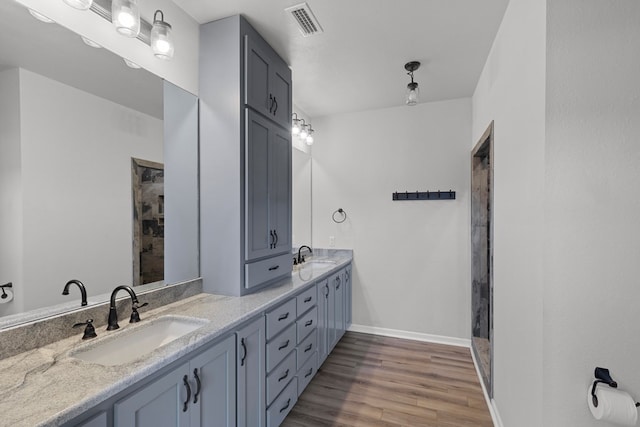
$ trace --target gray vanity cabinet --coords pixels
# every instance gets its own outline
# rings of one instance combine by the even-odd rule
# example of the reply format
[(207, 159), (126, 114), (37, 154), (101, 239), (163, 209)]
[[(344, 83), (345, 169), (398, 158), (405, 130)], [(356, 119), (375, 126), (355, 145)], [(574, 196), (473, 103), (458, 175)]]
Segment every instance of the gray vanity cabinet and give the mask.
[(244, 37), (245, 59), (245, 104), (284, 127), (289, 127), (292, 113), (291, 98), (291, 73), (285, 62), (278, 56), (274, 54), (272, 49), (260, 38), (256, 38), (246, 33)]
[(236, 332), (237, 342), (237, 427), (266, 427), (265, 368), (266, 361), (265, 354), (265, 316), (261, 316)]
[(332, 350), (343, 335), (345, 331), (345, 304), (344, 279), (343, 281), (344, 270), (342, 270), (331, 277), (329, 283), (330, 294), (329, 299), (331, 305), (330, 310), (330, 315), (332, 318), (330, 319), (329, 340), (329, 351)]
[(344, 270), (344, 294), (345, 301), (344, 305), (345, 309), (345, 330), (349, 328), (352, 324), (352, 266), (350, 263)]
[(182, 427), (207, 426), (235, 426), (236, 387), (235, 378), (235, 336), (232, 335), (177, 368), (170, 371), (157, 380), (137, 390), (114, 404), (114, 427), (147, 427), (170, 426)]
[(204, 292), (240, 296), (255, 291), (290, 275), (292, 269), (291, 256), (285, 261), (284, 254), (291, 251), (292, 215), (291, 169), (292, 151), (290, 130), (291, 114), (291, 72), (287, 65), (242, 16), (237, 15), (201, 25), (200, 30), (199, 86), (200, 114), (200, 255)]
[(257, 258), (291, 252), (291, 217), (292, 213), (291, 194), (291, 163), (292, 149), (290, 132), (281, 128), (252, 110), (247, 109), (246, 158), (245, 172), (246, 176), (246, 197), (245, 212), (247, 228), (245, 248), (246, 252), (245, 259), (251, 261)]

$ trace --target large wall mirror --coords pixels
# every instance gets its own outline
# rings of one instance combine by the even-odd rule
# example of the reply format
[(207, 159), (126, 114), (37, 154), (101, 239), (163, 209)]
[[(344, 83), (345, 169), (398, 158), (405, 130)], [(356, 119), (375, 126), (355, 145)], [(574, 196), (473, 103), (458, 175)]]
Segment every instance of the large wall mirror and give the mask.
[[(67, 280), (77, 279), (85, 283), (90, 303), (103, 302), (114, 287), (123, 284), (155, 287), (199, 277), (198, 242), (198, 218), (197, 97), (146, 71), (128, 67), (121, 58), (104, 49), (89, 47), (79, 36), (56, 24), (38, 21), (16, 2), (0, 2), (0, 196), (0, 284), (13, 283), (14, 300), (0, 305), (0, 326), (18, 322), (45, 310), (48, 315), (80, 307), (80, 292), (74, 287), (68, 296), (60, 295)], [(134, 193), (141, 198), (134, 203)]]
[(292, 214), (293, 222), (292, 226), (293, 232), (293, 246), (295, 250), (302, 245), (307, 245), (312, 247), (312, 163), (311, 148), (300, 144), (296, 145), (296, 141), (294, 141), (292, 160), (293, 193), (292, 198), (293, 210)]

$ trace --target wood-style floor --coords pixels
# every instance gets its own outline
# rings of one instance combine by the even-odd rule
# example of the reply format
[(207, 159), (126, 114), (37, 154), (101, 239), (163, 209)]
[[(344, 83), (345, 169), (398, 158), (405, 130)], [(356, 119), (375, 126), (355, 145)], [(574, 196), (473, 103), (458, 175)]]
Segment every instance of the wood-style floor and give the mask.
[(346, 426), (421, 426), (436, 427), (493, 426), (469, 349), (458, 347), (357, 333), (347, 332), (327, 359), (283, 423), (283, 427)]

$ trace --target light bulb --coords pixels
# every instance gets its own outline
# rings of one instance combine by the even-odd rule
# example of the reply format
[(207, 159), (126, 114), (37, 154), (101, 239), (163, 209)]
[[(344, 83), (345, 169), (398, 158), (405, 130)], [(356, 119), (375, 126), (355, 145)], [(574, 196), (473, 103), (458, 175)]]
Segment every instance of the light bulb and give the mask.
[(295, 119), (294, 118), (294, 123), (292, 127), (292, 135), (297, 135), (301, 132), (300, 127), (298, 123), (299, 120)]
[(306, 140), (307, 136), (309, 135), (307, 130), (306, 127), (307, 126), (303, 126), (300, 131), (299, 136), (302, 140)]
[[(162, 11), (157, 10), (154, 15), (154, 21), (150, 37), (151, 46), (155, 56), (161, 59), (167, 60), (172, 58), (174, 53), (174, 47), (171, 35), (171, 25), (165, 22), (164, 20)], [(156, 17), (160, 15), (159, 19)]]
[(66, 4), (76, 9), (81, 10), (87, 10), (92, 6), (93, 0), (63, 0)]
[(306, 138), (306, 144), (308, 145), (312, 145), (314, 141), (314, 139), (312, 135), (310, 133)]
[(112, 3), (112, 22), (119, 33), (125, 36), (134, 38), (138, 36), (140, 32), (140, 12), (137, 4), (137, 0), (114, 0)]
[(419, 100), (419, 91), (418, 84), (416, 83), (409, 83), (407, 87), (406, 104), (409, 106), (413, 106), (417, 104)]

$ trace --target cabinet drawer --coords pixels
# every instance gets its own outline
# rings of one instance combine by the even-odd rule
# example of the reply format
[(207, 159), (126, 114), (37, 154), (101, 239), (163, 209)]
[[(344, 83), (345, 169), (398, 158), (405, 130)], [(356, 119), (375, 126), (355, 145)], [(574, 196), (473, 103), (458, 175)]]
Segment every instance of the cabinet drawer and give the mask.
[(267, 383), (266, 381), (267, 390), (266, 395), (268, 404), (275, 399), (296, 374), (296, 352), (291, 352), (280, 365), (273, 370), (267, 377)]
[(311, 308), (316, 305), (317, 298), (317, 294), (316, 287), (312, 286), (311, 288), (297, 296), (297, 312), (299, 316), (304, 313)]
[(280, 425), (297, 401), (297, 381), (293, 380), (289, 384), (279, 397), (274, 401), (267, 411), (267, 427), (276, 427)]
[(292, 259), (290, 254), (284, 254), (279, 256), (251, 263), (245, 264), (245, 288), (251, 288), (282, 276), (290, 275), (292, 271)]
[(298, 396), (301, 394), (310, 382), (316, 373), (318, 368), (318, 353), (314, 352), (312, 356), (304, 365), (298, 372), (297, 376), (298, 388)]
[(316, 306), (313, 309), (299, 319), (297, 321), (297, 341), (298, 343), (308, 336), (310, 332), (316, 328), (317, 322), (317, 317), (318, 311)]
[(267, 313), (266, 318), (267, 341), (272, 338), (289, 325), (293, 323), (296, 318), (296, 299), (292, 298), (277, 308)]
[(297, 369), (300, 370), (304, 364), (312, 354), (316, 351), (317, 347), (317, 329), (315, 329), (302, 343), (298, 345), (297, 350)]
[(267, 344), (266, 358), (267, 364), (267, 372), (269, 372), (279, 364), (286, 356), (289, 353), (296, 347), (296, 325), (292, 324), (282, 333)]

